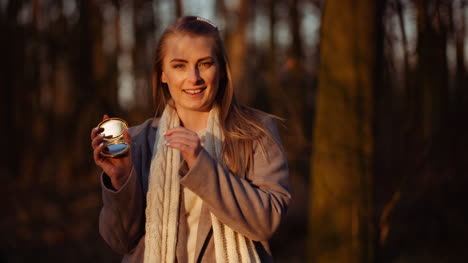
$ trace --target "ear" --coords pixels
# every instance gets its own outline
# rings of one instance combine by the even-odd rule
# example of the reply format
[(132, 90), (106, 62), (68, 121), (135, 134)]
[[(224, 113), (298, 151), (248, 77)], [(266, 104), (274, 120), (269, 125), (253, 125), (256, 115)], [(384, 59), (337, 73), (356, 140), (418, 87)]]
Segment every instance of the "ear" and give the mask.
[(166, 83), (167, 85), (167, 79), (165, 75), (164, 70), (161, 74), (161, 81), (162, 83)]

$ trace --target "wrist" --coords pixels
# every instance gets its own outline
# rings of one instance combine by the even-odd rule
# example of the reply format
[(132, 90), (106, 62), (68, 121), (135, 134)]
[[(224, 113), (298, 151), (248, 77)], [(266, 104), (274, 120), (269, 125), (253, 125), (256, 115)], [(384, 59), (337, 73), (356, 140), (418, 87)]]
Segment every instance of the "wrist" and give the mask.
[(117, 190), (120, 190), (127, 181), (130, 175), (130, 170), (123, 170), (118, 172), (113, 176), (111, 178), (111, 183), (113, 187)]
[(196, 162), (200, 153), (201, 149), (202, 148), (200, 148), (196, 150), (193, 155), (188, 158), (185, 159), (187, 164), (189, 168), (193, 168), (192, 167)]

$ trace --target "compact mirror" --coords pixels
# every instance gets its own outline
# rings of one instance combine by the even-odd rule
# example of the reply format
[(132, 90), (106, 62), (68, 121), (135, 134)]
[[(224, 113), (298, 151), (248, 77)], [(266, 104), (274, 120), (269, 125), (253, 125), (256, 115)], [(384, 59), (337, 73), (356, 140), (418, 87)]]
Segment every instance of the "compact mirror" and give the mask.
[(101, 155), (113, 158), (127, 153), (130, 147), (124, 140), (124, 129), (128, 128), (128, 124), (123, 119), (117, 118), (109, 118), (99, 123), (97, 127), (105, 129), (100, 135), (104, 136), (103, 140), (106, 147), (101, 151)]

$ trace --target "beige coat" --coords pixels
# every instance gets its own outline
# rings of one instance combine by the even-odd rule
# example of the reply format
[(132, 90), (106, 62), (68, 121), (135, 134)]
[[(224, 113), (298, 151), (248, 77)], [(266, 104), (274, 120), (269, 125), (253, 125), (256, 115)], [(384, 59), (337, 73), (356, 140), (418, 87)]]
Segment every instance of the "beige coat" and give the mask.
[[(254, 151), (254, 164), (245, 179), (233, 175), (224, 169), (203, 148), (193, 167), (189, 170), (184, 162), (179, 172), (182, 176), (180, 182), (182, 187), (186, 187), (199, 196), (203, 201), (203, 205), (197, 235), (196, 252), (196, 262), (215, 262), (214, 239), (212, 235), (210, 212), (234, 230), (255, 241), (255, 245), (262, 262), (272, 262), (272, 256), (269, 248), (268, 241), (280, 224), (285, 215), (290, 198), (287, 160), (280, 142), (275, 120), (270, 117), (263, 116), (263, 124), (272, 134), (275, 140), (264, 138), (263, 142), (265, 146), (266, 154), (256, 145)], [(111, 248), (117, 252), (124, 255), (122, 262), (143, 262), (144, 251), (146, 194), (148, 186), (148, 179), (158, 119), (150, 119), (142, 124), (129, 129), (132, 139), (131, 149), (133, 165), (130, 177), (123, 187), (118, 192), (111, 190), (109, 178), (103, 173), (102, 178), (102, 185), (103, 207), (101, 211), (99, 222), (101, 235)], [(187, 240), (185, 216), (180, 216), (179, 221), (176, 258), (178, 262), (187, 262), (186, 244)], [(183, 204), (179, 215), (184, 215)]]

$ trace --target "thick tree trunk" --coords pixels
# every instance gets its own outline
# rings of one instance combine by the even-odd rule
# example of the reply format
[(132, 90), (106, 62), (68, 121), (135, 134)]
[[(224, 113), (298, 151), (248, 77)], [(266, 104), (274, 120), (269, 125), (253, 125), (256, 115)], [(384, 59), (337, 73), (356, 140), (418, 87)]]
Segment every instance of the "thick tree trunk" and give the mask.
[(2, 133), (4, 140), (0, 143), (1, 149), (8, 149), (8, 153), (4, 159), (0, 168), (0, 173), (5, 174), (7, 181), (18, 175), (20, 170), (20, 163), (18, 158), (21, 148), (24, 146), (22, 141), (18, 141), (12, 140), (19, 134), (24, 135), (25, 131), (20, 128), (24, 128), (26, 123), (19, 123), (22, 117), (21, 110), (23, 105), (21, 101), (27, 93), (23, 91), (21, 83), (18, 79), (21, 79), (24, 75), (22, 64), (24, 60), (23, 45), (26, 41), (24, 39), (23, 31), (16, 23), (17, 16), (23, 4), (18, 1), (8, 1), (6, 8), (6, 13), (0, 14), (0, 28), (4, 35), (7, 36), (8, 40), (0, 41), (0, 47), (6, 51), (4, 61), (1, 65), (0, 80), (3, 86), (0, 90), (0, 112), (4, 117)]
[(321, 32), (319, 82), (317, 94), (317, 105), (314, 129), (311, 177), (310, 238), (310, 262), (347, 262), (354, 263), (371, 262), (373, 257), (372, 197), (373, 145), (373, 77), (375, 62), (375, 1), (332, 0), (325, 2)]

